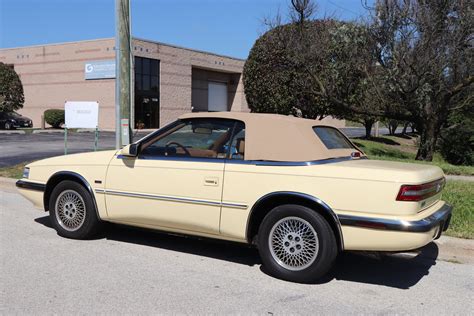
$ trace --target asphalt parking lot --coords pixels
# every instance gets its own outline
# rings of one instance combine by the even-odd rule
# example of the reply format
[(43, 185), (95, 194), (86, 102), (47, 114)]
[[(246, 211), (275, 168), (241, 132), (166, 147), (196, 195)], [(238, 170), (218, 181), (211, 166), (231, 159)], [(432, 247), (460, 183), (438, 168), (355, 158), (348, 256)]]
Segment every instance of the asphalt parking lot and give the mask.
[(437, 314), (471, 314), (473, 309), (472, 296), (474, 288), (474, 265), (436, 261), (438, 246), (433, 242), (417, 255), (394, 255), (381, 257), (359, 254), (344, 254), (339, 258), (333, 271), (321, 284), (303, 285), (277, 280), (267, 275), (262, 267), (256, 250), (235, 244), (173, 236), (119, 226), (109, 226), (104, 234), (95, 240), (81, 241), (60, 238), (51, 227), (46, 213), (36, 209), (17, 193), (12, 184), (0, 185), (0, 217), (1, 258), (0, 285), (0, 314), (191, 314)]
[[(12, 134), (0, 133), (0, 167), (5, 167), (15, 165), (24, 162), (28, 162), (64, 154), (64, 134), (61, 132), (54, 132), (50, 133), (28, 134)], [(94, 133), (89, 132), (77, 133), (70, 132), (68, 135), (68, 153), (74, 153), (85, 152), (94, 150)], [(115, 132), (101, 132), (99, 135), (98, 150), (111, 149), (115, 148)], [(133, 136), (136, 141), (147, 133), (139, 133)]]
[[(64, 154), (64, 134), (57, 131), (51, 133), (29, 134), (14, 134), (0, 133), (0, 168), (14, 165), (25, 162), (29, 162), (37, 160)], [(89, 132), (81, 133), (74, 133), (70, 132), (68, 135), (68, 153), (76, 153), (90, 151), (94, 150), (94, 134)], [(100, 132), (98, 146), (98, 150), (111, 149), (115, 148), (115, 136), (114, 132)], [(350, 137), (359, 137), (365, 135), (365, 130), (362, 128), (344, 128), (343, 131)], [(134, 135), (134, 140), (138, 140), (147, 134), (146, 132), (141, 132)], [(383, 128), (379, 130), (383, 134), (389, 131)]]

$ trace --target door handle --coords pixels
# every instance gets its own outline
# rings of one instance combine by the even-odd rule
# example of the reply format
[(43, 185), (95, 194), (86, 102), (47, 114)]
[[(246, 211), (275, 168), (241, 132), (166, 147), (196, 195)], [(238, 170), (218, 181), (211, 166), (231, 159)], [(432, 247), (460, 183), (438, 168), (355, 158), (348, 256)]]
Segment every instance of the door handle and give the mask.
[(204, 185), (207, 186), (218, 186), (219, 182), (218, 183), (218, 178), (217, 178), (211, 177), (213, 178), (205, 178), (204, 181)]

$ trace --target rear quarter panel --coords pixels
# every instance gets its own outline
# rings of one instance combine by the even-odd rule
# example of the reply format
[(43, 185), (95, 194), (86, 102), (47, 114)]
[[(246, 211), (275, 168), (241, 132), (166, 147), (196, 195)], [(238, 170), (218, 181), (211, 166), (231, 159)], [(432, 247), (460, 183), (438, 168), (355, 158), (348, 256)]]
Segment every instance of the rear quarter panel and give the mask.
[(402, 181), (411, 182), (410, 178), (401, 173), (399, 181), (392, 176), (386, 175), (380, 170), (365, 170), (363, 174), (358, 168), (349, 168), (343, 163), (335, 163), (307, 166), (260, 166), (245, 164), (230, 164), (226, 164), (223, 194), (223, 203), (240, 203), (249, 205), (246, 210), (235, 209), (223, 207), (221, 217), (221, 233), (236, 238), (245, 238), (248, 221), (252, 206), (262, 197), (272, 192), (285, 191), (304, 193), (318, 198), (325, 202), (336, 214), (355, 214), (369, 216), (411, 216), (419, 212), (419, 205), (412, 203), (397, 202), (396, 197)]

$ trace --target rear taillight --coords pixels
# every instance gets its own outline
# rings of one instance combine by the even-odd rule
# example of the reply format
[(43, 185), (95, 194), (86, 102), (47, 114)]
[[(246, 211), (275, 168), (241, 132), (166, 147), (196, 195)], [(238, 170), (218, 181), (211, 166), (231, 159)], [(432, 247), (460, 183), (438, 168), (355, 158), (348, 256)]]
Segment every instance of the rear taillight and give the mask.
[(437, 194), (441, 192), (445, 184), (445, 178), (419, 185), (402, 185), (399, 192), (396, 201), (420, 201), (428, 198)]

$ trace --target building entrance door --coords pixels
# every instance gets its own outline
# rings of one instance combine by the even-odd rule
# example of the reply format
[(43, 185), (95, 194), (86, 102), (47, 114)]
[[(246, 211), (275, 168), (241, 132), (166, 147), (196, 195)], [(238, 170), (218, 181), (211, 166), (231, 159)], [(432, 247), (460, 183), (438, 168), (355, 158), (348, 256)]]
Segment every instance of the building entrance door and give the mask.
[(135, 128), (142, 129), (159, 128), (159, 101), (158, 97), (137, 95), (135, 97)]
[(160, 97), (159, 82), (160, 81), (159, 72), (160, 65), (159, 60), (151, 59), (137, 56), (135, 58), (134, 69), (135, 78), (134, 117), (134, 127), (137, 129), (142, 129), (159, 128), (160, 118), (160, 106), (159, 101)]

